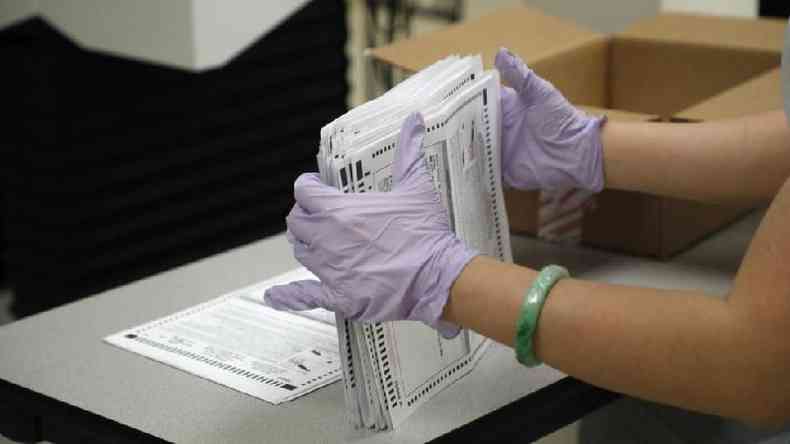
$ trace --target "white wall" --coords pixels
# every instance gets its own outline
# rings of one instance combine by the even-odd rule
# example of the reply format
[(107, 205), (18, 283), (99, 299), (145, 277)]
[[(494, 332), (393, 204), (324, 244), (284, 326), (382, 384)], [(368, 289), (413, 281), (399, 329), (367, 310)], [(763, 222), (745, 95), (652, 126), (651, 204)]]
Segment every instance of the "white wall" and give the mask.
[(280, 0), (276, 1), (250, 0), (111, 0), (0, 0), (0, 28), (31, 15), (40, 15), (79, 45), (90, 49), (146, 61), (196, 70), (201, 70), (223, 65), (257, 38), (275, 27), (308, 0)]
[(0, 29), (30, 15), (36, 13), (38, 6), (37, 0), (0, 0)]
[(202, 68), (221, 66), (258, 39), (262, 35), (275, 28), (302, 6), (308, 0), (280, 0), (276, 1), (246, 0), (221, 1), (213, 0), (191, 0), (194, 38), (194, 66)]
[(97, 51), (121, 55), (150, 62), (161, 63), (187, 68), (194, 68), (194, 32), (191, 17), (192, 2), (188, 0), (133, 0), (40, 0), (39, 12), (51, 24), (79, 45)]

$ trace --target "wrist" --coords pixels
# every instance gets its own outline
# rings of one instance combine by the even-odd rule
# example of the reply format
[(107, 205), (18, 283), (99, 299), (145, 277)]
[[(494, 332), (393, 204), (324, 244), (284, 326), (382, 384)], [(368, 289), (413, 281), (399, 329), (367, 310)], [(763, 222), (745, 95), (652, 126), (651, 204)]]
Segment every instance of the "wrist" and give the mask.
[(550, 265), (543, 268), (525, 295), (516, 326), (515, 339), (515, 347), (517, 360), (524, 365), (530, 367), (542, 364), (536, 353), (536, 344), (535, 337), (538, 330), (538, 325), (544, 305), (552, 289), (558, 281), (570, 276), (566, 268), (555, 265)]
[(465, 320), (465, 316), (463, 316), (463, 309), (465, 296), (468, 292), (468, 282), (471, 276), (478, 274), (475, 269), (479, 266), (479, 262), (485, 258), (482, 256), (476, 256), (469, 261), (453, 282), (448, 293), (448, 297), (441, 314), (440, 319), (444, 321), (459, 325), (467, 326), (469, 324)]
[(603, 152), (603, 130), (608, 121), (607, 115), (596, 117), (591, 117), (590, 128), (591, 132), (588, 150), (582, 161), (589, 165), (589, 176), (584, 179), (584, 184), (583, 188), (596, 193), (602, 191), (605, 185), (604, 157)]
[(437, 248), (438, 252), (434, 259), (435, 263), (434, 272), (434, 280), (428, 287), (433, 291), (425, 292), (426, 296), (431, 293), (429, 305), (425, 311), (427, 318), (423, 321), (435, 328), (446, 338), (454, 337), (460, 330), (458, 323), (445, 319), (443, 315), (449, 300), (452, 289), (467, 266), (479, 256), (478, 252), (469, 248), (459, 239), (455, 235), (451, 235), (446, 239), (447, 245), (442, 248)]
[(524, 291), (535, 279), (537, 272), (528, 268), (501, 262), (491, 257), (479, 256), (473, 259), (464, 269), (452, 287), (448, 301), (443, 312), (442, 319), (476, 331), (505, 345), (512, 346), (514, 342), (516, 325)]

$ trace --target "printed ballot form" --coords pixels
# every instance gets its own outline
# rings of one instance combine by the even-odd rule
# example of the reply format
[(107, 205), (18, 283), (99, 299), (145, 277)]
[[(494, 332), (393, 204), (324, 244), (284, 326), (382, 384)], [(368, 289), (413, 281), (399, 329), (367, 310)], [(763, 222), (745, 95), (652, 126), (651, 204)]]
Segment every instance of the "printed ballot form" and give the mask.
[[(484, 71), (481, 56), (449, 56), (416, 73), (381, 96), (354, 108), (323, 127), (316, 159), (322, 181), (344, 193), (389, 192), (393, 186), (392, 169), (402, 124), (410, 112), (421, 111), (426, 127), (423, 143), (425, 166), (446, 209), (451, 228), (470, 248), (505, 262), (512, 262), (508, 223), (501, 183), (500, 139), (500, 81), (497, 70)], [(474, 369), (490, 342), (473, 331), (463, 329), (455, 338), (447, 339), (428, 326), (415, 321), (361, 322), (338, 317), (337, 323), (347, 416), (353, 427), (375, 430), (395, 429), (433, 396), (452, 385)]]
[(111, 344), (275, 404), (291, 400), (340, 379), (341, 375), (337, 333), (333, 313), (320, 309), (297, 313), (278, 311), (264, 304), (263, 294), (269, 287), (297, 280), (316, 279), (308, 270), (300, 268), (252, 286), (237, 290), (204, 303), (107, 337), (105, 341)]

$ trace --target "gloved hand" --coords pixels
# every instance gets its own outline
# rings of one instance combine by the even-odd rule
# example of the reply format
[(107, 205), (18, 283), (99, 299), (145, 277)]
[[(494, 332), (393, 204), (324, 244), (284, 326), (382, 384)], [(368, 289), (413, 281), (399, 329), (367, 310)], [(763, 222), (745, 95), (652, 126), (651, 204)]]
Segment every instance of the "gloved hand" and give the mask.
[(393, 189), (386, 193), (345, 194), (322, 183), (316, 174), (303, 174), (296, 181), (294, 187), (296, 203), (286, 220), (296, 259), (316, 275), (321, 281), (307, 280), (270, 288), (265, 295), (266, 302), (275, 309), (303, 310), (321, 307), (338, 313), (347, 319), (368, 321), (417, 320), (438, 329), (443, 336), (452, 337), (459, 331), (458, 327), (440, 320), (451, 286), (466, 265), (476, 254), (451, 232), (447, 213), (425, 167), (422, 148), (425, 126), (420, 114), (413, 114), (406, 119), (397, 145), (393, 167)]
[(503, 87), (501, 95), (502, 117), (502, 164), (504, 181), (509, 186), (524, 190), (536, 189), (551, 190), (578, 188), (596, 192), (600, 191), (604, 185), (603, 156), (600, 132), (606, 118), (590, 117), (570, 104), (552, 84), (541, 78), (526, 66), (521, 59), (502, 47), (496, 55), (495, 64), (503, 80), (512, 87)]

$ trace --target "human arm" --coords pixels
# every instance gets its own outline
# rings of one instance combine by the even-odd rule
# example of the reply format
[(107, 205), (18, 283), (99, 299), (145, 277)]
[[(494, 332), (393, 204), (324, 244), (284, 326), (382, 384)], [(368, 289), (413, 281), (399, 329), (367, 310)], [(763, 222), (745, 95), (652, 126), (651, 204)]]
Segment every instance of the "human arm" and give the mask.
[[(743, 419), (756, 423), (779, 424), (790, 420), (790, 344), (786, 337), (790, 324), (790, 228), (786, 222), (790, 216), (790, 183), (785, 183), (761, 224), (738, 273), (733, 287), (725, 301), (697, 291), (639, 288), (573, 279), (562, 279), (552, 290), (542, 310), (535, 338), (536, 355), (546, 363), (591, 384), (638, 397), (698, 411)], [(513, 345), (519, 309), (525, 294), (537, 275), (534, 270), (479, 257), (470, 262), (455, 282), (443, 315), (445, 320), (473, 329), (508, 345)]]
[[(790, 326), (790, 310), (783, 298), (790, 298), (786, 253), (790, 234), (781, 224), (790, 214), (787, 191), (781, 192), (758, 232), (727, 301), (714, 300), (698, 292), (645, 289), (566, 279), (556, 285), (543, 310), (535, 340), (538, 357), (569, 374), (607, 388), (679, 406), (762, 422), (782, 422), (790, 417), (786, 393), (790, 392), (785, 376), (790, 369), (790, 351), (781, 339)], [(419, 248), (425, 229), (447, 241), (447, 224), (434, 225), (439, 210), (426, 203), (414, 206), (411, 197), (394, 192), (385, 199), (371, 195), (339, 197), (314, 183), (297, 183), (297, 201), (316, 199), (323, 206), (288, 219), (289, 229), (306, 222), (293, 241), (297, 258), (322, 278), (322, 283), (291, 285), (267, 291), (267, 300), (279, 308), (300, 309), (321, 306), (361, 320), (416, 319), (438, 326), (434, 308), (444, 307), (444, 320), (467, 326), (503, 342), (513, 344), (516, 318), (525, 292), (535, 278), (535, 271), (478, 257), (460, 268), (440, 265), (457, 252), (470, 258), (473, 254), (460, 248), (437, 256), (432, 249)], [(572, 181), (597, 180), (604, 169), (601, 162), (601, 171), (578, 169), (583, 174), (567, 174), (561, 167), (553, 177), (570, 177)], [(441, 282), (455, 282), (451, 287), (422, 291), (424, 278), (437, 272)], [(424, 220), (432, 223), (412, 225), (390, 224), (389, 220)], [(565, 159), (583, 159), (588, 154), (578, 149)], [(361, 269), (375, 278), (373, 282), (360, 280)], [(571, 124), (551, 128), (597, 128)], [(527, 156), (519, 165), (536, 168)], [(583, 146), (601, 149), (601, 144), (587, 142)], [(546, 154), (545, 158), (554, 161), (561, 157)], [(635, 174), (631, 183), (640, 184)], [(575, 118), (577, 113), (562, 113)]]
[(647, 123), (610, 121), (601, 129), (606, 187), (711, 203), (746, 205), (764, 204), (771, 200), (790, 173), (790, 128), (782, 110), (732, 119), (699, 123)]
[(502, 136), (503, 177), (506, 184), (514, 188), (551, 190), (577, 188), (599, 191), (604, 187), (720, 204), (751, 205), (768, 203), (790, 173), (790, 128), (781, 110), (740, 118), (700, 123), (657, 123), (604, 121), (587, 115), (569, 103), (555, 87), (528, 68), (516, 55), (502, 48), (497, 55), (495, 64), (507, 85), (502, 92), (503, 127)]
[[(578, 131), (542, 134), (545, 119), (572, 120), (558, 128), (579, 128), (589, 124), (589, 118), (569, 110), (541, 105), (541, 100), (571, 107), (550, 84), (538, 78), (513, 56), (501, 51), (496, 64), (515, 87), (523, 104), (514, 120), (533, 134), (533, 138), (511, 141), (511, 157), (522, 161), (502, 166), (515, 178), (541, 177), (535, 171), (551, 168), (587, 180), (540, 182), (540, 186), (590, 185), (603, 175), (607, 187), (717, 203), (756, 204), (776, 197), (753, 241), (726, 301), (699, 292), (629, 287), (571, 279), (560, 280), (545, 303), (534, 340), (537, 354), (544, 362), (591, 383), (631, 395), (695, 410), (762, 422), (781, 422), (790, 419), (790, 350), (784, 336), (790, 329), (790, 277), (790, 231), (781, 223), (790, 217), (790, 184), (777, 192), (790, 175), (790, 136), (784, 114), (778, 112), (719, 122), (692, 124), (607, 122), (576, 141)], [(535, 271), (478, 257), (466, 267), (453, 286), (444, 317), (512, 346), (521, 302), (536, 276)], [(602, 168), (585, 169), (584, 161), (603, 158)], [(552, 154), (565, 151), (575, 155), (564, 158)], [(505, 101), (502, 106), (512, 111), (515, 107)], [(518, 89), (526, 82), (531, 87)]]

